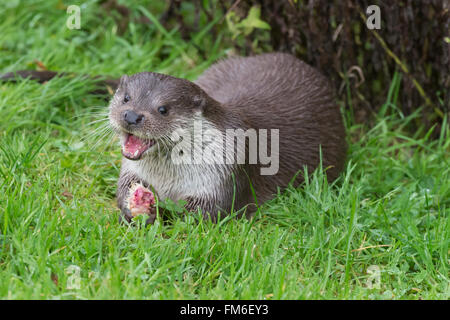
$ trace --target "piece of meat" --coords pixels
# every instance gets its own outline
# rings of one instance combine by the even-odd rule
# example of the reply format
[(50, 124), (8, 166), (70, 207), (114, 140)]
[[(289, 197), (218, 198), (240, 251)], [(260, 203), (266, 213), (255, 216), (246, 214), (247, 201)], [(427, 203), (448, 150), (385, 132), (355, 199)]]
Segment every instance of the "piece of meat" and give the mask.
[(140, 184), (135, 184), (130, 190), (130, 195), (128, 199), (128, 208), (130, 212), (133, 217), (144, 214), (151, 216), (156, 214), (155, 197), (152, 191), (145, 187)]

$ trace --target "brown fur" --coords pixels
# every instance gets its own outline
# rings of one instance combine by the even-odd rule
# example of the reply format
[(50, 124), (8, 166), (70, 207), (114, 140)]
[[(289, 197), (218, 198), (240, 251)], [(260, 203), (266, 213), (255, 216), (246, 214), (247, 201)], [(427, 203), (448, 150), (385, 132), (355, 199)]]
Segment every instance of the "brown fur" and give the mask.
[[(276, 176), (260, 176), (258, 167), (251, 171), (258, 199), (265, 201), (275, 193), (278, 187), (284, 188), (297, 172), (306, 165), (310, 173), (318, 166), (320, 161), (319, 146), (321, 146), (323, 167), (328, 168), (327, 175), (330, 181), (336, 179), (343, 167), (346, 156), (345, 133), (339, 109), (329, 82), (316, 70), (293, 56), (287, 54), (275, 53), (246, 58), (238, 57), (222, 61), (211, 67), (195, 82), (229, 112), (239, 114), (239, 118), (250, 128), (278, 128), (280, 132), (280, 170)], [(209, 114), (218, 124), (222, 122), (221, 115)]]
[[(143, 73), (124, 78), (111, 104), (111, 115), (113, 126), (120, 131), (118, 127), (121, 112), (129, 106), (148, 115), (144, 124), (132, 130), (142, 134), (150, 132), (153, 138), (167, 134), (176, 127), (178, 118), (188, 119), (193, 117), (195, 112), (201, 112), (202, 116), (222, 131), (228, 128), (279, 129), (279, 170), (277, 174), (264, 176), (260, 174), (260, 165), (232, 165), (211, 197), (210, 195), (192, 197), (184, 195), (178, 195), (189, 203), (186, 206), (189, 211), (199, 208), (216, 220), (218, 210), (229, 213), (234, 199), (234, 209), (239, 209), (254, 202), (249, 183), (249, 179), (255, 191), (259, 205), (273, 197), (278, 188), (284, 189), (295, 175), (306, 165), (310, 173), (319, 166), (320, 158), (319, 150), (321, 146), (323, 166), (330, 181), (337, 178), (344, 165), (346, 154), (345, 133), (340, 113), (332, 90), (326, 78), (316, 70), (291, 55), (278, 53), (273, 53), (250, 57), (239, 57), (226, 59), (212, 66), (193, 83), (188, 81), (154, 73)], [(127, 211), (124, 204), (130, 185), (137, 182), (147, 185), (152, 183), (138, 173), (152, 165), (161, 154), (153, 154), (145, 159), (139, 160), (141, 167), (140, 171), (130, 171), (133, 164), (125, 159), (119, 181), (118, 200), (119, 206), (127, 218)], [(161, 104), (169, 105), (169, 115), (165, 117), (158, 115), (153, 111)], [(132, 101), (126, 108), (119, 103), (127, 90), (132, 92)], [(303, 180), (301, 173), (296, 180), (296, 185)], [(152, 172), (149, 168), (148, 177), (152, 177)], [(183, 183), (183, 177), (179, 177), (179, 182)], [(255, 211), (253, 205), (248, 211)]]

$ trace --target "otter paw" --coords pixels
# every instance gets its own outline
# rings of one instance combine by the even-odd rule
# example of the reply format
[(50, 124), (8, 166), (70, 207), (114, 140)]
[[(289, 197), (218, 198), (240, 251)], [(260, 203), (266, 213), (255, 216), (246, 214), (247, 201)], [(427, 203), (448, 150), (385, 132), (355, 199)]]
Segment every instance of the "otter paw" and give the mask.
[(155, 201), (155, 197), (152, 191), (145, 187), (140, 184), (135, 184), (130, 190), (130, 195), (128, 199), (128, 208), (133, 218), (139, 215), (149, 215), (151, 216), (156, 215)]

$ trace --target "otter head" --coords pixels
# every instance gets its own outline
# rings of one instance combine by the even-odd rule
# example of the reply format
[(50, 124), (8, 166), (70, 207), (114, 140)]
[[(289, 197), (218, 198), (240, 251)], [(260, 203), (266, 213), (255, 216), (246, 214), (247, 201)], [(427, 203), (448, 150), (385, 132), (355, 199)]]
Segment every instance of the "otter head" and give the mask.
[(120, 137), (123, 156), (131, 160), (139, 160), (154, 152), (160, 152), (170, 147), (170, 137), (173, 131), (179, 129), (186, 129), (192, 122), (196, 114), (202, 113), (208, 98), (207, 94), (195, 84), (190, 81), (152, 72), (143, 72), (130, 76), (122, 76), (117, 90), (109, 106), (109, 119), (112, 127)]

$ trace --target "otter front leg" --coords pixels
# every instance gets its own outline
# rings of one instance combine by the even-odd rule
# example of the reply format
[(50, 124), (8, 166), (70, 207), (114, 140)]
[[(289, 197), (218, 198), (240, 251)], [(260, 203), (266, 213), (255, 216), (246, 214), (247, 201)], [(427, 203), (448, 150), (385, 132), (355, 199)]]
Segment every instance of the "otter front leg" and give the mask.
[(196, 212), (200, 209), (201, 212), (204, 219), (210, 219), (214, 222), (217, 222), (217, 220), (219, 213), (219, 208), (218, 208), (213, 200), (201, 198), (188, 197), (186, 200), (187, 202), (184, 207), (189, 212)]
[(132, 218), (138, 215), (144, 215), (149, 216), (145, 224), (152, 224), (156, 218), (155, 196), (149, 188), (135, 176), (129, 173), (121, 173), (119, 179), (117, 196), (118, 206), (122, 213), (120, 217), (120, 221), (126, 220), (127, 222), (131, 222)]

